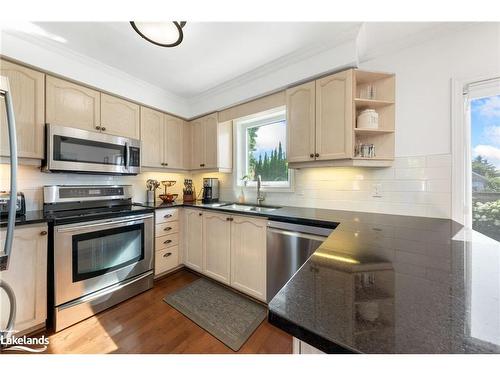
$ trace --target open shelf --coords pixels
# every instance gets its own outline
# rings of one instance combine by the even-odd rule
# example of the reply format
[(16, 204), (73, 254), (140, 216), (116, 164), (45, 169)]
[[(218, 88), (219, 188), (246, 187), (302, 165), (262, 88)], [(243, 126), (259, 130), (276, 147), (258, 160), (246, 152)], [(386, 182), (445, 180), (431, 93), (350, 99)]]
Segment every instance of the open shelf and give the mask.
[(356, 106), (357, 109), (367, 109), (365, 108), (375, 109), (395, 104), (394, 101), (381, 100), (375, 99), (370, 99), (356, 98), (354, 99)]
[(354, 129), (355, 133), (363, 135), (370, 135), (385, 134), (389, 134), (394, 133), (394, 130), (384, 129), (368, 129), (356, 128)]

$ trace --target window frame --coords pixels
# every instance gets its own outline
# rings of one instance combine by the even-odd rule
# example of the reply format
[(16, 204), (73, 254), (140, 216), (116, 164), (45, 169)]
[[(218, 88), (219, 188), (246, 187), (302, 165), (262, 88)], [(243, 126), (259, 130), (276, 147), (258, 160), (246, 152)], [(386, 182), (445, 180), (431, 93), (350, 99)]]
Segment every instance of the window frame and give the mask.
[(471, 158), (471, 145), (470, 102), (473, 99), (494, 95), (498, 95), (497, 90), (500, 83), (500, 72), (496, 72), (488, 75), (474, 78), (461, 80), (457, 79), (452, 79), (452, 159), (453, 163), (452, 168), (452, 219), (462, 224), (468, 228), (472, 228), (472, 203)]
[[(248, 136), (247, 129), (254, 127), (267, 125), (284, 120), (286, 125), (286, 106), (281, 106), (264, 111), (246, 116), (233, 120), (234, 148), (234, 164), (236, 167), (236, 173), (234, 173), (234, 184), (236, 187), (246, 189), (246, 188), (255, 189), (257, 184), (256, 181), (251, 181), (243, 182), (242, 178), (246, 173), (248, 169), (248, 150), (247, 152)], [(277, 192), (294, 192), (294, 170), (288, 167), (288, 181), (271, 182), (267, 181), (262, 182), (262, 191)], [(283, 147), (286, 153), (287, 146), (286, 143)]]

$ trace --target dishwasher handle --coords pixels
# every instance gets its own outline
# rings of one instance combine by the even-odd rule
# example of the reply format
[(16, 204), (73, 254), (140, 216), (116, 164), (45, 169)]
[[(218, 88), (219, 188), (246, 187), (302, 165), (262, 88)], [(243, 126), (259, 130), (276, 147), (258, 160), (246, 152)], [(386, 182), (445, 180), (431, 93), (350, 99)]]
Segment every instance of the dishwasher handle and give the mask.
[(328, 237), (324, 236), (323, 236), (305, 233), (279, 229), (268, 227), (268, 233), (274, 233), (280, 235), (288, 236), (293, 237), (302, 238), (323, 242)]
[(334, 228), (317, 227), (308, 225), (297, 224), (293, 224), (284, 222), (272, 221), (268, 221), (268, 230), (278, 231), (289, 232), (297, 233), (301, 235), (310, 235), (323, 237), (323, 240), (330, 235)]

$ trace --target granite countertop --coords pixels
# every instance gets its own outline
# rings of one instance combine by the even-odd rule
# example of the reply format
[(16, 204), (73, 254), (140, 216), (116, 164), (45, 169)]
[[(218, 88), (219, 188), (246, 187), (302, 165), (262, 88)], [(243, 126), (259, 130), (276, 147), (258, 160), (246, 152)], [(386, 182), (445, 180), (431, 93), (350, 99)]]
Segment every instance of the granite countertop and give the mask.
[[(268, 320), (273, 324), (308, 343), (328, 353), (496, 353), (500, 353), (500, 247), (498, 242), (476, 232), (466, 231), (462, 226), (451, 220), (377, 214), (342, 212), (336, 219), (340, 224), (291, 279), (270, 302)], [(332, 218), (337, 214), (331, 211)]]
[[(39, 223), (47, 222), (48, 221), (44, 214), (45, 213), (41, 210), (37, 210), (39, 211), (27, 211), (25, 215), (20, 216), (16, 217), (16, 221), (15, 226), (21, 225), (25, 225)], [(0, 227), (6, 227), (8, 218), (3, 216), (0, 220)]]

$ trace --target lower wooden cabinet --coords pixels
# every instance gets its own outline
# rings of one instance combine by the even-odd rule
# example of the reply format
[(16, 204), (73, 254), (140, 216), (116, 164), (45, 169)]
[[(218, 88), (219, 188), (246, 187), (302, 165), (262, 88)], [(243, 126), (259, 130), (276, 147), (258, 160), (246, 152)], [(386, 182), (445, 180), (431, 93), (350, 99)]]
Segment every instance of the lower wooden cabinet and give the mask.
[(226, 214), (207, 210), (191, 209), (185, 209), (183, 229), (184, 233), (183, 256), (185, 265), (194, 270), (262, 301), (266, 301), (266, 240), (267, 220), (253, 217)]
[[(47, 235), (48, 228), (46, 224), (34, 224), (36, 225), (17, 226), (14, 233), (13, 246), (8, 270), (0, 272), (0, 278), (9, 284), (13, 289), (16, 297), (17, 307), (15, 330), (26, 333), (37, 329), (45, 325), (47, 314)], [(0, 289), (0, 327), (6, 327), (9, 310), (9, 305), (6, 294)], [(0, 245), (3, 249), (5, 238), (5, 228), (0, 231), (2, 240)]]
[(245, 216), (234, 216), (231, 225), (231, 286), (243, 292), (260, 300), (266, 301), (266, 240), (267, 220)]
[(203, 232), (205, 235), (203, 241), (203, 273), (225, 284), (230, 284), (230, 264), (231, 242), (231, 217), (225, 214), (210, 212), (205, 212), (203, 216)]
[(180, 262), (179, 255), (179, 217), (178, 209), (160, 209), (155, 211), (155, 273), (154, 271), (155, 277), (161, 276), (167, 272), (179, 266)]
[(314, 347), (299, 339), (295, 337), (293, 337), (293, 354), (325, 354), (324, 352)]
[(203, 264), (203, 211), (195, 209), (185, 209), (184, 212), (183, 231), (184, 235), (183, 253), (183, 261), (186, 266), (198, 272), (202, 272)]

